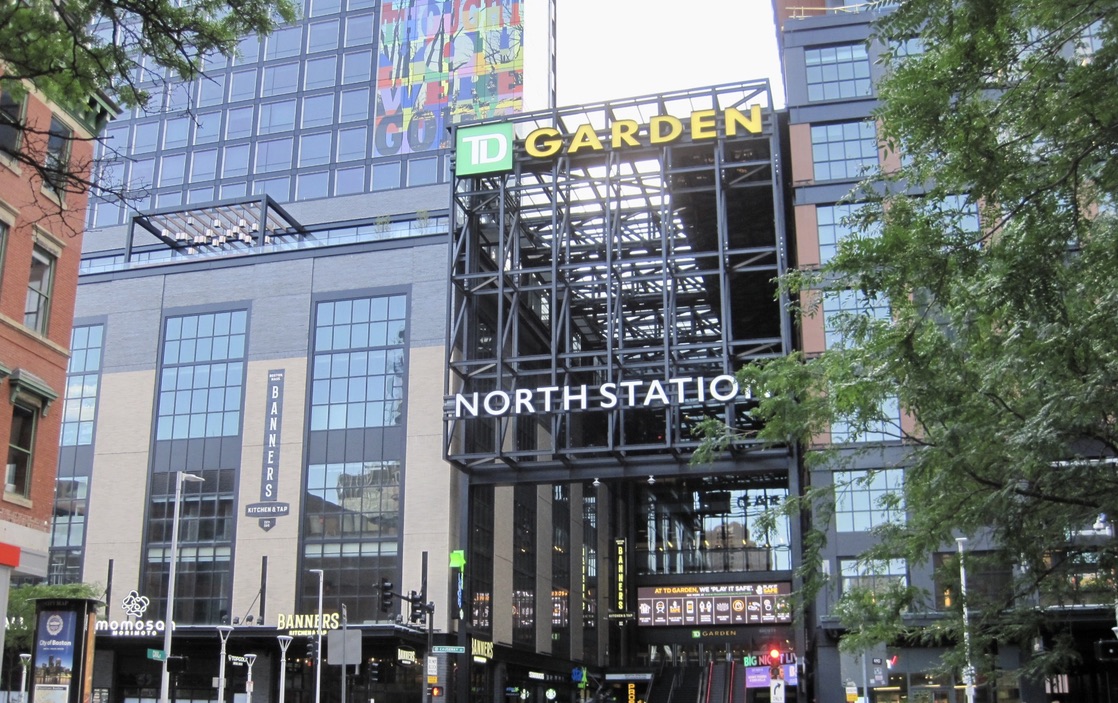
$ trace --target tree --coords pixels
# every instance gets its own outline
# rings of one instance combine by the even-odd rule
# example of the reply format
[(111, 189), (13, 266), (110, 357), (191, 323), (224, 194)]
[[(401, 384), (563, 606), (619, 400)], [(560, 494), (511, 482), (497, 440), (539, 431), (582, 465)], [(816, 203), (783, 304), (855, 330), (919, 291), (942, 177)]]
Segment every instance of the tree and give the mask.
[[(1115, 215), (1118, 174), (1118, 6), (1113, 0), (905, 0), (878, 19), (875, 38), (889, 48), (886, 76), (878, 86), (880, 136), (886, 148), (904, 155), (899, 171), (872, 175), (851, 198), (862, 204), (853, 219), (857, 234), (841, 243), (836, 257), (818, 271), (793, 271), (781, 283), (803, 303), (798, 314), (815, 315), (822, 289), (846, 289), (864, 300), (888, 300), (890, 316), (848, 315), (837, 322), (842, 345), (812, 359), (800, 354), (747, 367), (738, 375), (760, 400), (761, 440), (806, 444), (808, 463), (834, 466), (850, 458), (852, 451), (812, 444), (829, 423), (842, 418), (858, 435), (885, 423), (907, 446), (904, 494), (909, 520), (879, 530), (880, 543), (864, 556), (927, 563), (934, 553), (949, 551), (959, 533), (997, 546), (993, 558), (1013, 573), (1010, 585), (971, 612), (977, 653), (994, 641), (1029, 645), (1042, 636), (1049, 647), (1030, 662), (1033, 673), (1063, 671), (1076, 656), (1063, 637), (1059, 616), (1038, 606), (1114, 599), (1115, 543), (1091, 528), (1118, 513), (1118, 323), (1118, 222)], [(905, 614), (923, 607), (915, 602), (874, 620), (873, 636), (882, 639), (942, 635), (961, 645), (959, 617), (942, 632), (915, 632)], [(834, 495), (815, 488), (790, 506), (826, 513)], [(895, 397), (908, 421), (891, 423), (881, 408)], [(816, 537), (803, 570), (809, 588), (821, 585), (812, 557)], [(713, 449), (741, 438), (733, 430), (713, 429)]]
[[(279, 24), (292, 21), (298, 16), (291, 0), (14, 0), (0, 4), (0, 89), (20, 99), (31, 85), (53, 103), (74, 108), (87, 106), (95, 96), (105, 96), (120, 107), (159, 110), (168, 76), (185, 82), (200, 77), (206, 57), (233, 55), (239, 38), (249, 33), (267, 33)], [(41, 180), (64, 192), (83, 192), (98, 185), (91, 176), (91, 163), (71, 163), (47, 158), (45, 147), (50, 128), (17, 119), (15, 127), (21, 134), (14, 142), (0, 141), (0, 154), (30, 168)], [(43, 146), (11, 149), (7, 144)], [(63, 139), (82, 139), (72, 135), (55, 135)], [(112, 197), (123, 198), (124, 192), (114, 192)]]

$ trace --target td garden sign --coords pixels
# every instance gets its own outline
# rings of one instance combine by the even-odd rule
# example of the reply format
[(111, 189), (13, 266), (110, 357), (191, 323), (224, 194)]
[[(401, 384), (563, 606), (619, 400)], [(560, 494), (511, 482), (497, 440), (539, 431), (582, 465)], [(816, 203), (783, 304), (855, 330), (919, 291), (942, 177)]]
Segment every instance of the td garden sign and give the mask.
[[(579, 125), (571, 134), (565, 135), (554, 127), (541, 127), (530, 132), (522, 142), (524, 152), (532, 159), (549, 159), (561, 154), (574, 154), (666, 145), (687, 140), (693, 142), (708, 141), (722, 136), (733, 137), (744, 134), (762, 134), (762, 112), (760, 104), (742, 110), (732, 107), (719, 111), (713, 109), (697, 111), (683, 119), (669, 115), (656, 115), (645, 124), (629, 119), (615, 119), (601, 133), (590, 124)], [(512, 169), (515, 144), (514, 126), (511, 122), (459, 128), (456, 133), (456, 176), (466, 176), (508, 171)]]
[(497, 390), (484, 393), (457, 393), (454, 398), (454, 418), (492, 417), (513, 414), (533, 414), (562, 411), (600, 409), (607, 410), (623, 407), (658, 407), (687, 404), (703, 404), (711, 401), (724, 403), (734, 400), (741, 392), (735, 376), (724, 374), (710, 378), (698, 377), (685, 377), (646, 381), (640, 380), (606, 383), (596, 387), (586, 386), (553, 386), (515, 389), (511, 391)]

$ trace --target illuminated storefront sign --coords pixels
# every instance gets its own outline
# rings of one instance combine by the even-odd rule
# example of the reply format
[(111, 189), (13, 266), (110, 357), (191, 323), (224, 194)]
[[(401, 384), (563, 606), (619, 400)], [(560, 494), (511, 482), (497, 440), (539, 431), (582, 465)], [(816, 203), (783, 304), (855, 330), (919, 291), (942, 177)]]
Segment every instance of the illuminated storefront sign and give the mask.
[(664, 381), (654, 380), (647, 382), (640, 380), (606, 383), (594, 388), (586, 385), (576, 386), (554, 386), (516, 389), (512, 391), (497, 390), (482, 394), (478, 392), (455, 394), (454, 408), (456, 418), (468, 417), (512, 415), (576, 410), (662, 406), (687, 403), (727, 402), (736, 398), (741, 390), (735, 376), (724, 374), (709, 379), (698, 377), (671, 378)]
[(625, 539), (615, 539), (616, 565), (616, 588), (614, 606), (615, 610), (621, 612), (628, 611), (626, 593), (626, 543)]
[(340, 614), (336, 612), (323, 614), (322, 622), (320, 627), (317, 613), (301, 614), (286, 614), (280, 613), (277, 617), (277, 630), (288, 630), (287, 634), (296, 635), (314, 634), (319, 631), (325, 631), (339, 628), (341, 623)]
[(742, 625), (792, 622), (792, 616), (789, 600), (792, 584), (785, 582), (762, 584), (737, 584), (690, 586), (643, 587), (638, 589), (637, 619), (640, 626)]

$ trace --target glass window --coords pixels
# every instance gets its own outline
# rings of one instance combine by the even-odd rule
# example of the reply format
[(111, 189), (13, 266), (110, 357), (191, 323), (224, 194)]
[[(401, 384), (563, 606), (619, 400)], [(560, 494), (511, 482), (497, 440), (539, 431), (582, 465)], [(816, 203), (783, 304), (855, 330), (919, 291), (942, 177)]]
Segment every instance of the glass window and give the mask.
[(306, 69), (304, 81), (304, 88), (308, 90), (333, 86), (336, 80), (337, 59), (334, 55), (310, 60), (305, 63)]
[(372, 43), (373, 38), (374, 16), (372, 13), (348, 17), (346, 22), (345, 46), (348, 47)]
[(247, 311), (235, 310), (167, 318), (164, 329), (158, 400), (156, 440), (229, 436), (239, 433), (243, 382), (247, 319)]
[(179, 118), (168, 119), (165, 124), (164, 140), (163, 147), (167, 149), (177, 148), (186, 146), (188, 142), (190, 123), (191, 121), (189, 117), (177, 117)]
[(859, 206), (846, 204), (838, 204), (834, 205), (823, 205), (817, 206), (816, 211), (820, 257), (820, 263), (824, 264), (830, 261), (837, 252), (838, 243), (853, 233), (852, 229), (847, 223), (849, 218)]
[(285, 100), (287, 101), (261, 104), (260, 111), (258, 134), (266, 134), (292, 130), (295, 126), (295, 100)]
[(375, 0), (350, 0), (347, 4), (347, 8), (352, 11), (352, 10), (365, 9), (375, 7)]
[(334, 50), (338, 47), (339, 21), (336, 19), (320, 22), (310, 23), (308, 31), (308, 53)]
[(359, 120), (368, 120), (369, 112), (370, 91), (366, 88), (345, 91), (341, 94), (340, 109), (340, 121), (345, 122)]
[(198, 103), (199, 107), (206, 107), (220, 104), (224, 101), (225, 81), (225, 74), (203, 76), (200, 80), (198, 92)]
[(244, 182), (235, 183), (223, 184), (221, 187), (221, 198), (224, 199), (236, 198), (245, 196), (247, 192), (247, 184)]
[(214, 198), (214, 187), (204, 187), (202, 188), (195, 188), (188, 191), (187, 202), (193, 204), (211, 202)]
[(177, 189), (169, 192), (161, 192), (156, 195), (155, 207), (162, 208), (178, 206), (182, 204), (182, 191)]
[(329, 172), (324, 171), (313, 173), (303, 173), (298, 175), (297, 180), (297, 185), (296, 200), (302, 200), (324, 198), (329, 195)]
[(217, 149), (195, 151), (192, 157), (190, 176), (192, 182), (211, 180), (216, 179), (217, 157)]
[(347, 54), (343, 57), (343, 68), (342, 83), (346, 84), (370, 81), (372, 76), (372, 51), (361, 51)]
[(404, 364), (404, 343), (406, 335), (406, 297), (402, 295), (321, 302), (316, 307), (313, 372), (311, 395), (311, 430), (396, 426), (402, 423)]
[(872, 90), (869, 61), (865, 43), (806, 49), (805, 55), (808, 95), (810, 101), (845, 99), (871, 96)]
[[(246, 144), (241, 145), (227, 146), (224, 150), (222, 172), (222, 176), (226, 178), (246, 175), (248, 171), (249, 155), (250, 145)], [(223, 186), (223, 191), (222, 198), (226, 197)]]
[(310, 16), (315, 17), (339, 12), (341, 8), (341, 0), (311, 0), (310, 5)]
[(101, 201), (95, 202), (95, 213), (92, 222), (92, 227), (96, 228), (119, 224), (122, 211), (121, 205), (117, 202)]
[(24, 322), (25, 327), (45, 336), (48, 328), (50, 307), (53, 293), (53, 285), (56, 257), (46, 249), (37, 244), (33, 246), (30, 273), (25, 305)]
[(221, 111), (198, 114), (195, 126), (195, 133), (194, 140), (196, 145), (215, 142), (220, 138), (221, 116)]
[(265, 60), (270, 60), (290, 57), (299, 55), (301, 48), (301, 35), (302, 29), (301, 25), (276, 30), (266, 38)]
[(841, 347), (849, 325), (862, 322), (863, 317), (872, 320), (884, 320), (889, 318), (890, 306), (886, 299), (878, 297), (870, 297), (860, 291), (854, 290), (827, 291), (823, 296), (822, 307), (824, 320), (825, 344), (828, 349)]
[(338, 169), (335, 176), (335, 195), (344, 195), (364, 192), (365, 184), (365, 166), (353, 168)]
[(293, 138), (284, 138), (275, 140), (259, 142), (257, 146), (256, 165), (256, 172), (266, 172), (291, 168)]
[(367, 128), (359, 128), (340, 130), (338, 134), (337, 161), (343, 161), (365, 159), (367, 147)]
[(231, 74), (231, 78), (229, 99), (231, 102), (255, 98), (256, 94), (256, 88), (257, 72), (255, 68), (238, 71)]
[(299, 165), (303, 167), (326, 164), (330, 162), (332, 133), (328, 132), (310, 134), (304, 134), (300, 136), (299, 151)]
[(254, 63), (259, 59), (260, 40), (254, 35), (248, 35), (239, 41), (236, 51), (236, 55), (234, 59), (234, 64), (247, 64)]
[(284, 94), (295, 91), (298, 87), (299, 69), (299, 63), (289, 63), (272, 66), (266, 66), (264, 70), (263, 83), (261, 90), (261, 97)]
[(69, 167), (71, 144), (73, 140), (72, 130), (64, 123), (56, 117), (52, 116), (49, 129), (44, 164), (45, 173), (44, 178), (46, 187), (57, 195), (61, 196), (65, 188)]
[(12, 419), (10, 430), (9, 448), (6, 469), (5, 492), (7, 494), (29, 498), (30, 494), (36, 427), (38, 414), (36, 410), (16, 404), (12, 406)]
[(252, 132), (253, 118), (254, 107), (248, 106), (229, 110), (226, 131), (226, 139), (233, 139), (251, 136)]
[(402, 168), (400, 161), (392, 161), (388, 162), (377, 162), (373, 168), (373, 178), (372, 189), (375, 191), (393, 189), (401, 187)]
[(438, 172), (438, 158), (423, 158), (421, 159), (415, 159), (408, 162), (408, 186), (415, 186), (432, 184), (437, 182)]
[(307, 96), (303, 98), (302, 121), (302, 127), (306, 128), (329, 125), (333, 123), (334, 94)]
[(134, 126), (132, 145), (132, 152), (136, 154), (150, 152), (155, 150), (158, 144), (158, 140), (159, 122), (147, 122), (145, 123), (138, 123)]
[(155, 159), (143, 159), (135, 161), (131, 164), (128, 184), (130, 190), (140, 190), (145, 189), (153, 185)]
[(878, 164), (878, 153), (875, 126), (872, 121), (855, 122), (815, 125), (811, 127), (812, 150), (815, 180), (820, 181), (843, 179), (858, 179)]
[(186, 160), (186, 155), (182, 153), (162, 157), (160, 167), (159, 186), (167, 186), (182, 185), (184, 181), (184, 176)]
[(61, 446), (88, 445), (92, 443), (93, 429), (99, 391), (99, 380), (102, 355), (103, 325), (76, 326), (71, 333), (71, 356), (68, 368), (62, 415)]
[(905, 514), (903, 488), (903, 469), (881, 469), (872, 471), (836, 471), (833, 475), (835, 495), (835, 519), (837, 532), (867, 532), (879, 525), (891, 523), (905, 523)]
[(17, 100), (9, 91), (0, 91), (0, 151), (16, 153), (21, 140), (20, 138), (21, 132), (20, 126), (23, 113), (23, 99)]
[(890, 585), (907, 585), (907, 566), (905, 560), (901, 559), (879, 560), (870, 560), (865, 562), (855, 559), (840, 559), (841, 588), (844, 593), (856, 588), (866, 589), (876, 592), (882, 592), (888, 589)]
[(260, 180), (255, 181), (253, 193), (258, 194), (265, 194), (279, 202), (286, 202), (290, 200), (290, 178), (286, 176), (282, 177)]
[(187, 109), (190, 105), (190, 98), (192, 91), (193, 83), (173, 83), (168, 86), (166, 94), (166, 107), (167, 111), (178, 111)]

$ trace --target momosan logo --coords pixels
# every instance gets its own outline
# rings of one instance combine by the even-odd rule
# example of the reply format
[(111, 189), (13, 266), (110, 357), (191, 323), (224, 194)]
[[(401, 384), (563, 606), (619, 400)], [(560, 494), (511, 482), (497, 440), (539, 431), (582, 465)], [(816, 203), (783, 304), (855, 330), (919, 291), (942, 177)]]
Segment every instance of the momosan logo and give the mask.
[(473, 127), (460, 127), (456, 132), (456, 162), (455, 171), (457, 176), (465, 176), (512, 170), (513, 164), (513, 146), (514, 134), (512, 122), (492, 125), (484, 125)]

